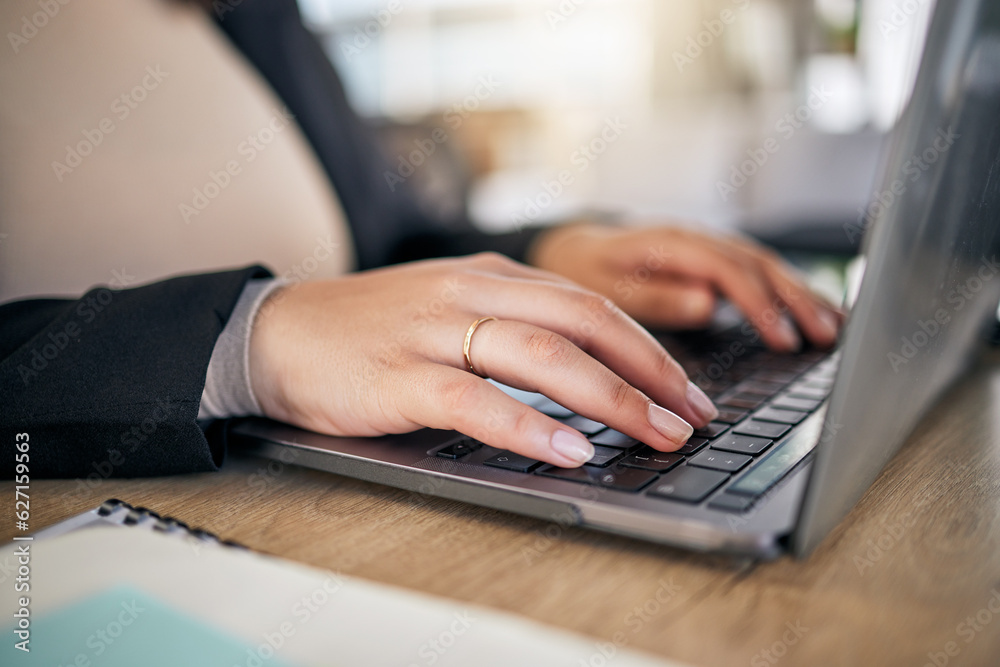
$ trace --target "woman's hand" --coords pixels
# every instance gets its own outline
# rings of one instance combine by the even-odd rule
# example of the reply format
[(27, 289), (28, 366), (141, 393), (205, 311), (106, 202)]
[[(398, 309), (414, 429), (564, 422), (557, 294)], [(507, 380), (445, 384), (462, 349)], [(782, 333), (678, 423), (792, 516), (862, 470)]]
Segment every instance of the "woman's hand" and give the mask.
[(304, 283), (277, 291), (259, 312), (251, 339), (250, 368), (253, 389), (266, 416), (331, 435), (369, 436), (410, 431), (423, 426), (457, 430), (490, 445), (565, 467), (579, 466), (593, 455), (593, 447), (579, 432), (519, 402), (466, 369), (462, 344), (471, 323), (487, 315), (498, 319), (481, 323), (471, 340), (470, 357), (477, 371), (510, 386), (542, 393), (565, 406), (666, 452), (679, 448), (693, 432), (690, 423), (701, 427), (717, 414), (709, 399), (687, 379), (685, 372), (647, 332), (609, 300), (553, 275), (491, 253), (464, 258), (422, 262), (355, 274), (331, 281)]
[(681, 228), (660, 227), (633, 229), (581, 224), (554, 228), (536, 241), (529, 260), (534, 265), (569, 278), (587, 288), (613, 299), (625, 312), (647, 325), (679, 329), (704, 327), (711, 319), (718, 294), (725, 296), (739, 308), (760, 333), (765, 343), (776, 350), (790, 351), (799, 348), (801, 341), (792, 320), (811, 343), (824, 348), (834, 344), (842, 317), (837, 309), (812, 292), (787, 264), (774, 253), (749, 240), (733, 237), (713, 236)]

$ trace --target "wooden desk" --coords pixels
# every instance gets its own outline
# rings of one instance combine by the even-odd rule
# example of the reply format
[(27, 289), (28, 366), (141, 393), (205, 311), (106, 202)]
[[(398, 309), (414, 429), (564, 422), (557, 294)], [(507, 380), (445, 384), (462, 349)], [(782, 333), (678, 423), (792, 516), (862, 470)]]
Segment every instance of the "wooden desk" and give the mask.
[[(257, 549), (344, 573), (507, 610), (595, 637), (595, 642), (613, 641), (679, 660), (703, 665), (925, 665), (932, 654), (941, 665), (1000, 665), (1000, 418), (1000, 360), (996, 356), (955, 389), (926, 419), (854, 510), (805, 563), (786, 558), (767, 564), (738, 563), (538, 521), (294, 467), (268, 471), (266, 461), (229, 459), (222, 473), (142, 480), (104, 481), (89, 489), (75, 481), (37, 481), (32, 484), (32, 524), (37, 530), (114, 497), (170, 515)], [(0, 531), (5, 542), (14, 534), (9, 512)], [(10, 482), (3, 482), (4, 498), (13, 498)]]

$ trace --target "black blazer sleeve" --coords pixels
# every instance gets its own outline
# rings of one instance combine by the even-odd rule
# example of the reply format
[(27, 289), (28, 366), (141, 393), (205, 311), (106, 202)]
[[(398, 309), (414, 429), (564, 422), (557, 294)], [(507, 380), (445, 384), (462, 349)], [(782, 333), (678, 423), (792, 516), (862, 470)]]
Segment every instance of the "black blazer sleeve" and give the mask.
[(196, 419), (212, 350), (248, 279), (270, 275), (258, 266), (228, 272), (180, 277), (126, 290), (93, 289), (78, 300), (33, 299), (0, 305), (0, 454), (6, 479), (15, 472), (15, 444), (18, 433), (28, 433), (29, 465), (30, 478), (140, 476), (215, 470), (223, 458), (222, 439), (214, 439), (211, 447)]
[(240, 3), (212, 3), (213, 14), (222, 31), (259, 71), (295, 117), (334, 186), (351, 228), (360, 269), (375, 268), (386, 264), (438, 256), (462, 255), (487, 250), (498, 251), (522, 262), (541, 228), (530, 228), (503, 234), (488, 234), (475, 229), (467, 218), (448, 220), (435, 219), (421, 211), (404, 183), (389, 189), (383, 173), (391, 170), (370, 127), (352, 110), (339, 77), (314, 35), (303, 26), (296, 0), (244, 0)]

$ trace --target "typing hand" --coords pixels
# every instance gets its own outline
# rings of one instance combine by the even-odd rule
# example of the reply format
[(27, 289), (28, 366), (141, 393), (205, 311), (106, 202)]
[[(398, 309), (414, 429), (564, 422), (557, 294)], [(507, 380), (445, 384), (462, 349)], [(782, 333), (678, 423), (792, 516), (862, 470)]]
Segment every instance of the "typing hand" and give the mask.
[(592, 446), (579, 432), (513, 399), (468, 369), (462, 345), (472, 324), (485, 316), (498, 318), (481, 322), (470, 340), (469, 357), (478, 373), (517, 388), (540, 392), (575, 411), (667, 452), (679, 448), (691, 434), (692, 424), (701, 427), (717, 414), (715, 408), (665, 350), (640, 326), (607, 299), (551, 274), (490, 253), (465, 258), (429, 261), (353, 274), (336, 280), (305, 283), (275, 291), (258, 314), (251, 337), (250, 370), (253, 388), (267, 416), (316, 431), (334, 435), (370, 436), (411, 431), (423, 426), (457, 430), (488, 444), (565, 467), (577, 467), (593, 455)]
[(756, 328), (767, 345), (776, 350), (792, 351), (802, 344), (793, 321), (811, 343), (824, 348), (834, 344), (842, 318), (839, 311), (809, 289), (790, 267), (771, 251), (751, 241), (734, 237), (712, 236), (687, 229), (664, 227), (632, 229), (580, 224), (548, 230), (534, 245), (531, 264), (567, 277), (585, 287), (612, 299), (627, 313), (647, 325), (679, 329), (704, 327), (710, 319), (719, 293), (735, 304)]

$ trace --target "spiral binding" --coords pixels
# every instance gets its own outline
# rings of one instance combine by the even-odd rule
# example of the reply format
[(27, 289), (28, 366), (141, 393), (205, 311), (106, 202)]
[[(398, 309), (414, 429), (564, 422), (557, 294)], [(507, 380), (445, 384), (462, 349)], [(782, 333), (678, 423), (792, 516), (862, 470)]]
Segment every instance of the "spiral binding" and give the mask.
[(104, 521), (127, 526), (136, 526), (170, 534), (185, 534), (205, 542), (243, 549), (248, 548), (230, 540), (223, 540), (213, 533), (199, 529), (193, 529), (185, 523), (171, 517), (163, 517), (156, 512), (147, 508), (133, 506), (128, 503), (118, 499), (112, 498), (104, 501), (95, 511)]

